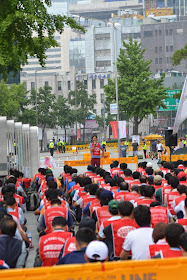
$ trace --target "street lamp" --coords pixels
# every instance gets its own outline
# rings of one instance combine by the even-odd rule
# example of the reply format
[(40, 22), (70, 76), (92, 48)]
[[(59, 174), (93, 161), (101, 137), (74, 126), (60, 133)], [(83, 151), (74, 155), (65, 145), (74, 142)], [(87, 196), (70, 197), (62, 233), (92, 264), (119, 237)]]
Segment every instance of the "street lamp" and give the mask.
[(114, 56), (115, 72), (115, 87), (116, 97), (117, 113), (117, 120), (118, 136), (118, 157), (120, 157), (120, 147), (119, 130), (119, 110), (118, 93), (118, 79), (117, 74), (118, 76), (117, 69), (117, 49), (116, 42), (117, 44), (116, 37), (116, 32), (117, 28), (115, 27), (121, 27), (121, 24), (113, 22), (110, 22), (106, 25), (114, 27), (113, 28), (113, 38), (114, 52)]

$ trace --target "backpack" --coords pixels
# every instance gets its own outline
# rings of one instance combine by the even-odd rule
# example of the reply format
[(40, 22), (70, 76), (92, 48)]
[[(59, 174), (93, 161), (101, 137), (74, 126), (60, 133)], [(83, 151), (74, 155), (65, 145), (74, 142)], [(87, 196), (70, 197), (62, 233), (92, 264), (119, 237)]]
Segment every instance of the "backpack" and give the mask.
[(28, 194), (26, 203), (26, 207), (27, 211), (35, 211), (39, 206), (39, 194), (36, 192), (30, 192), (32, 193)]

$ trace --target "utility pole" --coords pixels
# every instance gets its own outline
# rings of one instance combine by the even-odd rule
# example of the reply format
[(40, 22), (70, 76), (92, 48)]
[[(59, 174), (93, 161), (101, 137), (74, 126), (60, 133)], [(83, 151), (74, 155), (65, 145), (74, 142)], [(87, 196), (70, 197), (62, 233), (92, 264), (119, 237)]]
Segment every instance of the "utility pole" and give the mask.
[(75, 73), (74, 85), (75, 93), (75, 107), (76, 117), (75, 124), (76, 134), (75, 132), (76, 136), (76, 146), (77, 144), (77, 91), (76, 76), (76, 71)]

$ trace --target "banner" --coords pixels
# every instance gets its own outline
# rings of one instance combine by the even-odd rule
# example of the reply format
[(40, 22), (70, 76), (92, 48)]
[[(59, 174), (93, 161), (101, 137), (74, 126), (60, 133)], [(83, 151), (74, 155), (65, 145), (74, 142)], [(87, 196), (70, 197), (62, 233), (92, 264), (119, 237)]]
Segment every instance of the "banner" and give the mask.
[(176, 134), (178, 132), (179, 128), (179, 127), (182, 123), (187, 117), (187, 77), (186, 77), (183, 88), (180, 100), (179, 105), (176, 116), (173, 130), (173, 134)]
[(110, 124), (112, 129), (113, 137), (116, 139), (118, 139), (118, 130), (117, 121), (111, 121)]
[(119, 130), (119, 137), (120, 139), (125, 138), (126, 138), (126, 121), (120, 121), (118, 122)]
[(77, 129), (77, 139), (81, 139), (81, 129)]

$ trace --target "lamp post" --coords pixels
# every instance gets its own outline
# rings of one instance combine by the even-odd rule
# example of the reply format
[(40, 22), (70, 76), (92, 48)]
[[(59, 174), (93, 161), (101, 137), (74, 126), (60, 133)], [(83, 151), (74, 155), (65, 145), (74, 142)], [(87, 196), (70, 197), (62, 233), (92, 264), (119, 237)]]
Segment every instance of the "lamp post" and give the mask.
[(117, 69), (117, 49), (116, 42), (117, 44), (116, 37), (116, 32), (117, 28), (115, 27), (121, 27), (121, 25), (120, 24), (116, 22), (117, 23), (113, 22), (109, 22), (108, 25), (108, 26), (112, 26), (113, 28), (113, 37), (114, 53), (114, 57), (115, 73), (115, 89), (116, 97), (117, 113), (117, 120), (118, 136), (118, 157), (120, 157), (120, 146), (119, 129), (119, 110), (118, 93), (118, 79), (117, 74), (118, 76)]

